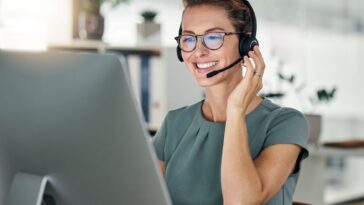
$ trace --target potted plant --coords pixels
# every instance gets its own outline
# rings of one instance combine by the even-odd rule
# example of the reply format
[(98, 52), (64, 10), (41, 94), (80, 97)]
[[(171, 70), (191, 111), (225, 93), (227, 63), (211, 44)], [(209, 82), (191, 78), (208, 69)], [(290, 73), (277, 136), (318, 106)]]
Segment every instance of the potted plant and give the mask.
[[(337, 91), (337, 87), (329, 88), (321, 88), (315, 91), (309, 97), (303, 96), (303, 91), (306, 87), (306, 83), (297, 84), (295, 74), (290, 75), (286, 75), (278, 71), (277, 75), (279, 80), (284, 83), (288, 84), (293, 90), (296, 96), (302, 104), (305, 104), (305, 101), (308, 101), (310, 105), (309, 108), (303, 105), (303, 110), (306, 117), (310, 126), (310, 130), (309, 143), (317, 145), (320, 135), (321, 131), (322, 117), (321, 115), (315, 112), (317, 107), (321, 105), (330, 103), (334, 98)], [(262, 96), (280, 99), (287, 95), (283, 92), (279, 92), (275, 93), (267, 93)]]
[(104, 18), (100, 12), (100, 9), (103, 3), (107, 2), (111, 4), (112, 8), (113, 7), (121, 3), (125, 3), (129, 1), (127, 0), (81, 0), (81, 12), (79, 16), (78, 22), (79, 28), (79, 37), (81, 38), (94, 39), (101, 39), (104, 32)]
[(143, 11), (142, 11), (140, 15), (143, 17), (145, 23), (146, 22), (153, 22), (155, 17), (157, 14), (158, 13), (152, 10), (145, 10)]
[(321, 115), (314, 112), (314, 109), (320, 104), (326, 103), (326, 104), (333, 100), (334, 97), (337, 90), (337, 88), (335, 87), (331, 89), (332, 90), (323, 88), (316, 90), (314, 97), (310, 97), (310, 101), (313, 106), (313, 111), (305, 114), (306, 117), (310, 125), (310, 132), (309, 143), (317, 145), (321, 132), (322, 117)]
[(143, 19), (143, 22), (138, 24), (137, 27), (137, 34), (138, 44), (141, 45), (160, 45), (160, 34), (161, 26), (160, 24), (155, 22), (154, 20), (157, 14), (157, 12), (153, 10), (145, 10), (140, 13), (140, 14)]

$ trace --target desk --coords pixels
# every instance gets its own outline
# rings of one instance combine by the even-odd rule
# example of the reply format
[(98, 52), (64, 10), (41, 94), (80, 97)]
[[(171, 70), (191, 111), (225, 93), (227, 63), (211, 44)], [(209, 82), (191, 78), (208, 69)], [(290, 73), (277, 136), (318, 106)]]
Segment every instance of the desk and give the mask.
[[(295, 200), (309, 202), (316, 205), (329, 204), (335, 204), (341, 202), (349, 201), (353, 199), (363, 198), (364, 194), (364, 186), (360, 184), (360, 178), (364, 179), (361, 174), (362, 170), (356, 170), (350, 169), (350, 163), (346, 167), (346, 173), (341, 176), (343, 180), (343, 184), (338, 186), (327, 186), (326, 179), (327, 170), (326, 169), (326, 161), (328, 157), (345, 157), (346, 160), (364, 160), (364, 148), (334, 148), (310, 146), (309, 148), (310, 154), (309, 158), (303, 161), (301, 175), (299, 179), (294, 198)], [(364, 167), (363, 163), (362, 167)]]
[(140, 67), (140, 80), (141, 84), (140, 95), (142, 109), (145, 121), (149, 123), (150, 117), (149, 107), (150, 103), (150, 89), (149, 91), (150, 83), (150, 57), (159, 57), (161, 53), (160, 47), (143, 46), (130, 46), (112, 45), (105, 43), (101, 41), (85, 40), (74, 40), (69, 42), (57, 44), (53, 44), (49, 45), (47, 49), (51, 51), (60, 51), (83, 52), (93, 52), (106, 53), (104, 52), (114, 53), (118, 54), (124, 61), (129, 70), (128, 55), (135, 55), (139, 56), (141, 60)]
[(310, 156), (325, 156), (325, 157), (329, 156), (333, 156), (352, 157), (364, 157), (364, 148), (335, 148), (321, 147), (323, 146), (318, 147), (314, 146), (310, 146), (309, 148)]

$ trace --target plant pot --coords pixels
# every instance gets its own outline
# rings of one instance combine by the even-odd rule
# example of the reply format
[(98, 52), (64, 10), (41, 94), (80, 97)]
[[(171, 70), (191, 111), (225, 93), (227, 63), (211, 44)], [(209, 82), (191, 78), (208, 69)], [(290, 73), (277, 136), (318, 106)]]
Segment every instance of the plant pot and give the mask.
[(153, 46), (158, 46), (160, 45), (161, 37), (161, 25), (158, 23), (153, 22), (149, 21), (145, 21), (145, 22), (138, 24), (137, 25), (137, 41), (138, 45), (144, 45), (148, 46), (152, 45)]
[(319, 140), (321, 132), (322, 117), (321, 115), (313, 114), (305, 114), (305, 116), (308, 121), (310, 128), (309, 138), (308, 143), (311, 144), (318, 145)]
[(82, 39), (90, 39), (101, 40), (104, 32), (104, 20), (103, 16), (98, 13), (81, 13), (79, 17), (79, 37)]

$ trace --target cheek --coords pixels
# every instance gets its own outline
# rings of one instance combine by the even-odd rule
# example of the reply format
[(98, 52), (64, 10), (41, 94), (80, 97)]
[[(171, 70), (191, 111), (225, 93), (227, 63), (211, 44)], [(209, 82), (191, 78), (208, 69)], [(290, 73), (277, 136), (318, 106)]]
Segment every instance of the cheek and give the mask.
[(186, 55), (182, 53), (183, 63), (186, 68), (191, 71), (193, 70), (193, 65), (190, 59), (191, 56), (187, 54), (188, 55)]
[(182, 57), (185, 63), (187, 63), (189, 60), (191, 56), (191, 53), (187, 53), (182, 51), (181, 55), (182, 53)]
[(186, 70), (187, 69), (189, 69), (187, 70), (193, 74), (195, 69), (194, 65), (190, 63), (185, 63)]
[(232, 40), (224, 43), (226, 43), (224, 47), (225, 54), (226, 53), (227, 53), (231, 56), (240, 56), (239, 47), (239, 39), (237, 38), (235, 39), (230, 39)]
[(186, 67), (188, 67), (188, 69), (192, 69), (194, 65), (193, 64), (191, 58), (192, 60), (192, 54), (190, 53), (186, 53), (182, 52), (182, 57), (184, 61)]
[(230, 56), (240, 56), (239, 48), (239, 44), (237, 43), (238, 44), (229, 45), (228, 51), (227, 52), (229, 51)]

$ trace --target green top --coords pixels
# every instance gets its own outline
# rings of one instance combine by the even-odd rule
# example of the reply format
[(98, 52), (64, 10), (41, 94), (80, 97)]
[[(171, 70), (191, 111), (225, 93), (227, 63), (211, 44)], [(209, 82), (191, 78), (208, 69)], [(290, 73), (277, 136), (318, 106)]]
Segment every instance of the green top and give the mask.
[[(201, 109), (203, 100), (193, 105), (175, 110), (168, 113), (161, 127), (158, 131), (153, 141), (158, 158), (165, 162), (165, 179), (174, 205), (222, 205), (223, 202), (220, 178), (221, 160), (224, 136), (225, 123), (215, 122), (211, 122), (207, 120), (202, 116)], [(249, 144), (251, 156), (255, 159), (264, 148), (276, 144), (297, 144), (303, 148), (299, 158), (298, 158), (295, 170), (288, 178), (278, 193), (266, 204), (271, 205), (291, 205), (293, 195), (298, 177), (300, 161), (308, 156), (307, 145), (309, 131), (308, 124), (304, 116), (298, 111), (291, 108), (281, 108), (265, 98), (257, 108), (246, 116), (249, 139)]]

